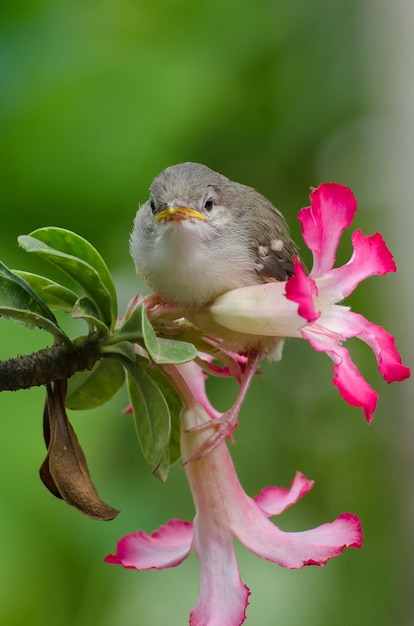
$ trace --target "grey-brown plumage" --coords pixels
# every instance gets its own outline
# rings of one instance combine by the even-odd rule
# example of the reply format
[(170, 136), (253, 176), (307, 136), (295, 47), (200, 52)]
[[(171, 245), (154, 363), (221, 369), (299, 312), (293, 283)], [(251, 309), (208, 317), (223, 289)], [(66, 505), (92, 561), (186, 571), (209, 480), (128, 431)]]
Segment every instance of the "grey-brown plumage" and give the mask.
[(271, 281), (284, 281), (293, 274), (293, 258), (297, 251), (290, 237), (287, 225), (281, 213), (262, 195), (252, 188), (235, 182), (203, 165), (195, 163), (184, 163), (167, 168), (155, 178), (150, 188), (150, 199), (138, 210), (130, 240), (130, 250), (138, 273), (158, 296), (185, 309), (185, 316), (205, 333), (219, 340), (224, 349), (247, 353), (248, 357), (242, 382), (234, 405), (219, 418), (207, 422), (196, 430), (213, 428), (214, 432), (186, 462), (194, 461), (208, 454), (230, 433), (237, 423), (238, 414), (248, 388), (260, 360), (265, 354), (272, 359), (280, 358), (284, 338), (258, 336), (233, 332), (217, 324), (211, 316), (208, 305), (220, 295), (230, 290)]
[[(130, 250), (138, 273), (155, 292), (165, 299), (190, 309), (197, 309), (207, 304), (219, 295), (234, 288), (275, 280), (283, 281), (293, 274), (292, 258), (296, 251), (283, 216), (265, 197), (252, 188), (235, 182), (201, 164), (195, 163), (184, 163), (167, 168), (155, 178), (150, 188), (150, 199), (138, 210), (130, 240)], [(192, 214), (174, 210), (181, 207), (191, 209)]]

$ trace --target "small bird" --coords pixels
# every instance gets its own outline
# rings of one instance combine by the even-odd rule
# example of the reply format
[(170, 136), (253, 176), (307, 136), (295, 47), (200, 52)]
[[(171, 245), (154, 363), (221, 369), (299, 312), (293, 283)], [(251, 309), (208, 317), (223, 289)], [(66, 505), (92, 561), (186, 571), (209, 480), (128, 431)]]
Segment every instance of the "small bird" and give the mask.
[(266, 355), (272, 359), (280, 358), (283, 339), (247, 335), (230, 331), (213, 322), (208, 314), (208, 305), (216, 298), (227, 291), (266, 282), (285, 281), (293, 274), (293, 260), (297, 253), (284, 217), (267, 199), (253, 188), (232, 181), (202, 164), (187, 162), (166, 168), (151, 183), (149, 200), (138, 209), (130, 239), (130, 250), (137, 272), (150, 288), (163, 300), (184, 309), (189, 320), (208, 334), (222, 340), (224, 348), (248, 355), (246, 367), (237, 398), (233, 406), (219, 418), (210, 421), (197, 429), (213, 428), (215, 432), (189, 460), (194, 461), (212, 451), (237, 425), (238, 414), (252, 378), (262, 357)]

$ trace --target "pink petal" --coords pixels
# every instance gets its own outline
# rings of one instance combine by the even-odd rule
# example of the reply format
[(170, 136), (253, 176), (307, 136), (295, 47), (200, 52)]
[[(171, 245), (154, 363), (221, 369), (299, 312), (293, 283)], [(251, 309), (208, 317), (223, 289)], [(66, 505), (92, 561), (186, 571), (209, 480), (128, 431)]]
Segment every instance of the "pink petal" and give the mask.
[(109, 555), (105, 558), (105, 562), (123, 565), (124, 567), (141, 570), (154, 569), (161, 569), (178, 566), (188, 555), (192, 546), (193, 532), (193, 527), (191, 523), (172, 518), (166, 525), (161, 527), (151, 535), (141, 531), (130, 534), (122, 538), (117, 545), (117, 551), (115, 555)]
[(308, 479), (298, 471), (293, 480), (289, 489), (273, 486), (262, 489), (259, 495), (255, 497), (255, 501), (265, 515), (269, 516), (278, 515), (296, 502), (312, 489), (314, 482)]
[(373, 412), (375, 411), (378, 395), (364, 379), (350, 357), (348, 350), (339, 344), (338, 340), (328, 335), (328, 330), (325, 334), (321, 328), (317, 335), (314, 328), (309, 327), (302, 330), (302, 334), (305, 339), (308, 339), (314, 349), (318, 351), (325, 351), (335, 363), (333, 370), (335, 374), (333, 382), (338, 388), (341, 395), (350, 405), (362, 408), (368, 422), (371, 421)]
[(239, 626), (244, 622), (250, 593), (249, 589), (241, 582), (237, 559), (235, 554), (232, 535), (229, 529), (216, 527), (208, 519), (202, 527), (202, 519), (198, 525), (196, 517), (194, 528), (194, 545), (200, 564), (200, 590), (197, 604), (190, 614), (190, 626)]
[(397, 381), (402, 381), (410, 376), (410, 369), (402, 364), (401, 357), (395, 345), (394, 337), (385, 331), (385, 329), (368, 321), (361, 315), (354, 313), (349, 313), (348, 317), (350, 324), (357, 327), (358, 331), (355, 335), (371, 347), (376, 357), (378, 363), (378, 367), (385, 380), (389, 383)]
[(374, 275), (383, 275), (387, 273), (396, 271), (396, 266), (392, 256), (385, 243), (381, 235), (377, 233), (371, 236), (366, 236), (358, 230), (352, 234), (352, 241), (354, 248), (353, 254), (349, 262), (341, 267), (331, 270), (327, 276), (322, 278), (319, 288), (325, 292), (329, 292), (329, 300), (333, 302), (338, 302), (350, 294), (362, 280)]
[(198, 364), (193, 361), (177, 365), (178, 370), (186, 382), (191, 391), (196, 401), (208, 414), (213, 419), (221, 416), (221, 413), (212, 406), (208, 398), (205, 387), (205, 381), (207, 378), (202, 369)]
[(379, 370), (388, 383), (404, 380), (410, 376), (410, 369), (402, 364), (401, 357), (395, 345), (394, 337), (385, 331), (382, 327), (369, 322), (366, 318), (359, 314), (351, 312), (344, 307), (336, 306), (331, 308), (329, 313), (323, 315), (321, 322), (327, 334), (331, 333), (336, 333), (338, 341), (353, 337), (357, 337), (371, 347), (376, 357)]
[(236, 535), (245, 546), (258, 556), (290, 569), (297, 569), (309, 565), (324, 565), (329, 559), (339, 555), (347, 547), (362, 547), (362, 534), (360, 521), (357, 516), (347, 513), (340, 516), (333, 522), (324, 524), (311, 530), (300, 532), (284, 532), (264, 517), (250, 511), (250, 515), (244, 518), (244, 522), (232, 528)]
[(302, 226), (302, 232), (304, 240), (313, 254), (313, 267), (311, 273), (314, 277), (322, 275), (333, 267), (340, 237), (344, 229), (350, 225), (357, 209), (355, 197), (350, 189), (334, 183), (330, 183), (321, 185), (310, 194), (311, 206), (301, 210), (298, 216)]
[(378, 395), (363, 378), (358, 369), (352, 361), (347, 350), (341, 349), (342, 357), (339, 356), (340, 351), (337, 350), (334, 356), (330, 354), (331, 358), (338, 357), (338, 362), (333, 368), (335, 375), (332, 382), (337, 386), (341, 395), (350, 405), (362, 408), (367, 421), (370, 422), (376, 407)]
[(223, 350), (223, 346), (218, 346), (221, 351), (220, 360), (222, 361), (222, 365), (218, 365), (212, 362), (213, 358), (212, 356), (201, 352), (198, 353), (198, 363), (200, 363), (204, 371), (218, 377), (233, 377), (240, 383), (242, 379), (242, 375), (245, 370), (245, 366), (247, 361), (247, 357), (227, 350)]
[(288, 279), (285, 289), (285, 292), (287, 299), (298, 303), (298, 314), (308, 322), (312, 322), (320, 316), (320, 312), (316, 312), (314, 306), (313, 298), (318, 295), (318, 289), (314, 280), (306, 274), (302, 264), (298, 261), (295, 261), (294, 265), (295, 275)]
[(239, 382), (242, 378), (241, 373), (241, 369), (239, 365), (231, 371), (228, 366), (219, 365), (212, 363), (199, 359), (199, 361), (202, 365), (203, 369), (206, 370), (213, 375), (217, 377), (235, 377)]

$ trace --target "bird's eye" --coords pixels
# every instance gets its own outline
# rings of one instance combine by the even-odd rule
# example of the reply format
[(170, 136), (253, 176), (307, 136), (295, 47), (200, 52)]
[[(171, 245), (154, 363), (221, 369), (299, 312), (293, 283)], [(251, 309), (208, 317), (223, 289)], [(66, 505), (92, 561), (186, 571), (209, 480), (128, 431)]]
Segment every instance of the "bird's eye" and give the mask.
[(207, 211), (211, 211), (213, 207), (214, 203), (213, 199), (214, 198), (210, 197), (206, 200), (204, 207)]
[(153, 198), (151, 198), (150, 201), (150, 207), (153, 214), (157, 213), (156, 212), (156, 206)]

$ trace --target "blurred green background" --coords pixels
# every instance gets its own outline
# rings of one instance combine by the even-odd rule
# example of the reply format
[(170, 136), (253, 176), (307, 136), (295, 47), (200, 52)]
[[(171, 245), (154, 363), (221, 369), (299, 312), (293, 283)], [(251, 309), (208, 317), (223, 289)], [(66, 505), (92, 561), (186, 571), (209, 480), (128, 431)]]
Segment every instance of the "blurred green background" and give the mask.
[[(140, 286), (126, 247), (133, 217), (154, 176), (166, 166), (188, 160), (200, 161), (234, 179), (258, 188), (286, 214), (295, 240), (301, 242), (296, 213), (308, 201), (309, 187), (330, 180), (353, 187), (361, 208), (355, 224), (366, 232), (382, 231), (403, 271), (412, 257), (412, 238), (404, 221), (410, 213), (402, 198), (410, 197), (411, 172), (397, 167), (403, 160), (399, 142), (410, 143), (394, 118), (399, 84), (389, 51), (405, 16), (389, 14), (385, 3), (371, 0), (244, 1), (25, 0), (2, 3), (0, 28), (1, 260), (11, 267), (49, 273), (50, 269), (17, 248), (16, 237), (43, 225), (55, 225), (75, 230), (99, 248), (115, 277), (122, 309)], [(349, 510), (361, 517), (365, 534), (363, 551), (349, 550), (323, 568), (288, 571), (254, 557), (243, 548), (238, 549), (243, 580), (252, 590), (246, 623), (263, 626), (406, 625), (414, 623), (412, 592), (413, 522), (410, 382), (389, 387), (382, 381), (370, 351), (356, 341), (349, 343), (354, 359), (381, 397), (373, 425), (366, 425), (362, 412), (345, 404), (331, 383), (331, 362), (301, 341), (288, 341), (282, 363), (263, 366), (264, 376), (257, 377), (244, 407), (232, 451), (242, 484), (252, 496), (268, 483), (287, 487), (297, 469), (316, 481), (313, 492), (277, 521), (283, 529), (307, 529)], [(150, 532), (172, 517), (193, 518), (193, 506), (183, 471), (175, 466), (166, 485), (158, 483), (143, 462), (130, 416), (121, 414), (127, 402), (124, 391), (100, 410), (71, 415), (101, 496), (123, 512), (111, 523), (93, 522), (52, 497), (41, 484), (37, 473), (45, 453), (40, 429), (44, 390), (34, 389), (0, 396), (0, 490), (2, 501), (0, 521), (0, 624), (7, 626), (106, 626), (186, 624), (198, 591), (198, 565), (194, 556), (174, 571), (136, 573), (102, 562), (122, 535), (139, 528)], [(370, 278), (349, 301), (355, 309), (395, 334), (407, 365), (412, 364), (412, 340), (402, 304), (409, 302), (401, 277)], [(0, 353), (1, 359), (42, 348), (50, 337), (1, 320)], [(236, 386), (212, 379), (208, 384), (217, 406), (223, 410), (233, 402)], [(349, 241), (340, 248), (339, 262), (346, 262), (350, 253)], [(84, 332), (72, 322), (69, 333)]]

